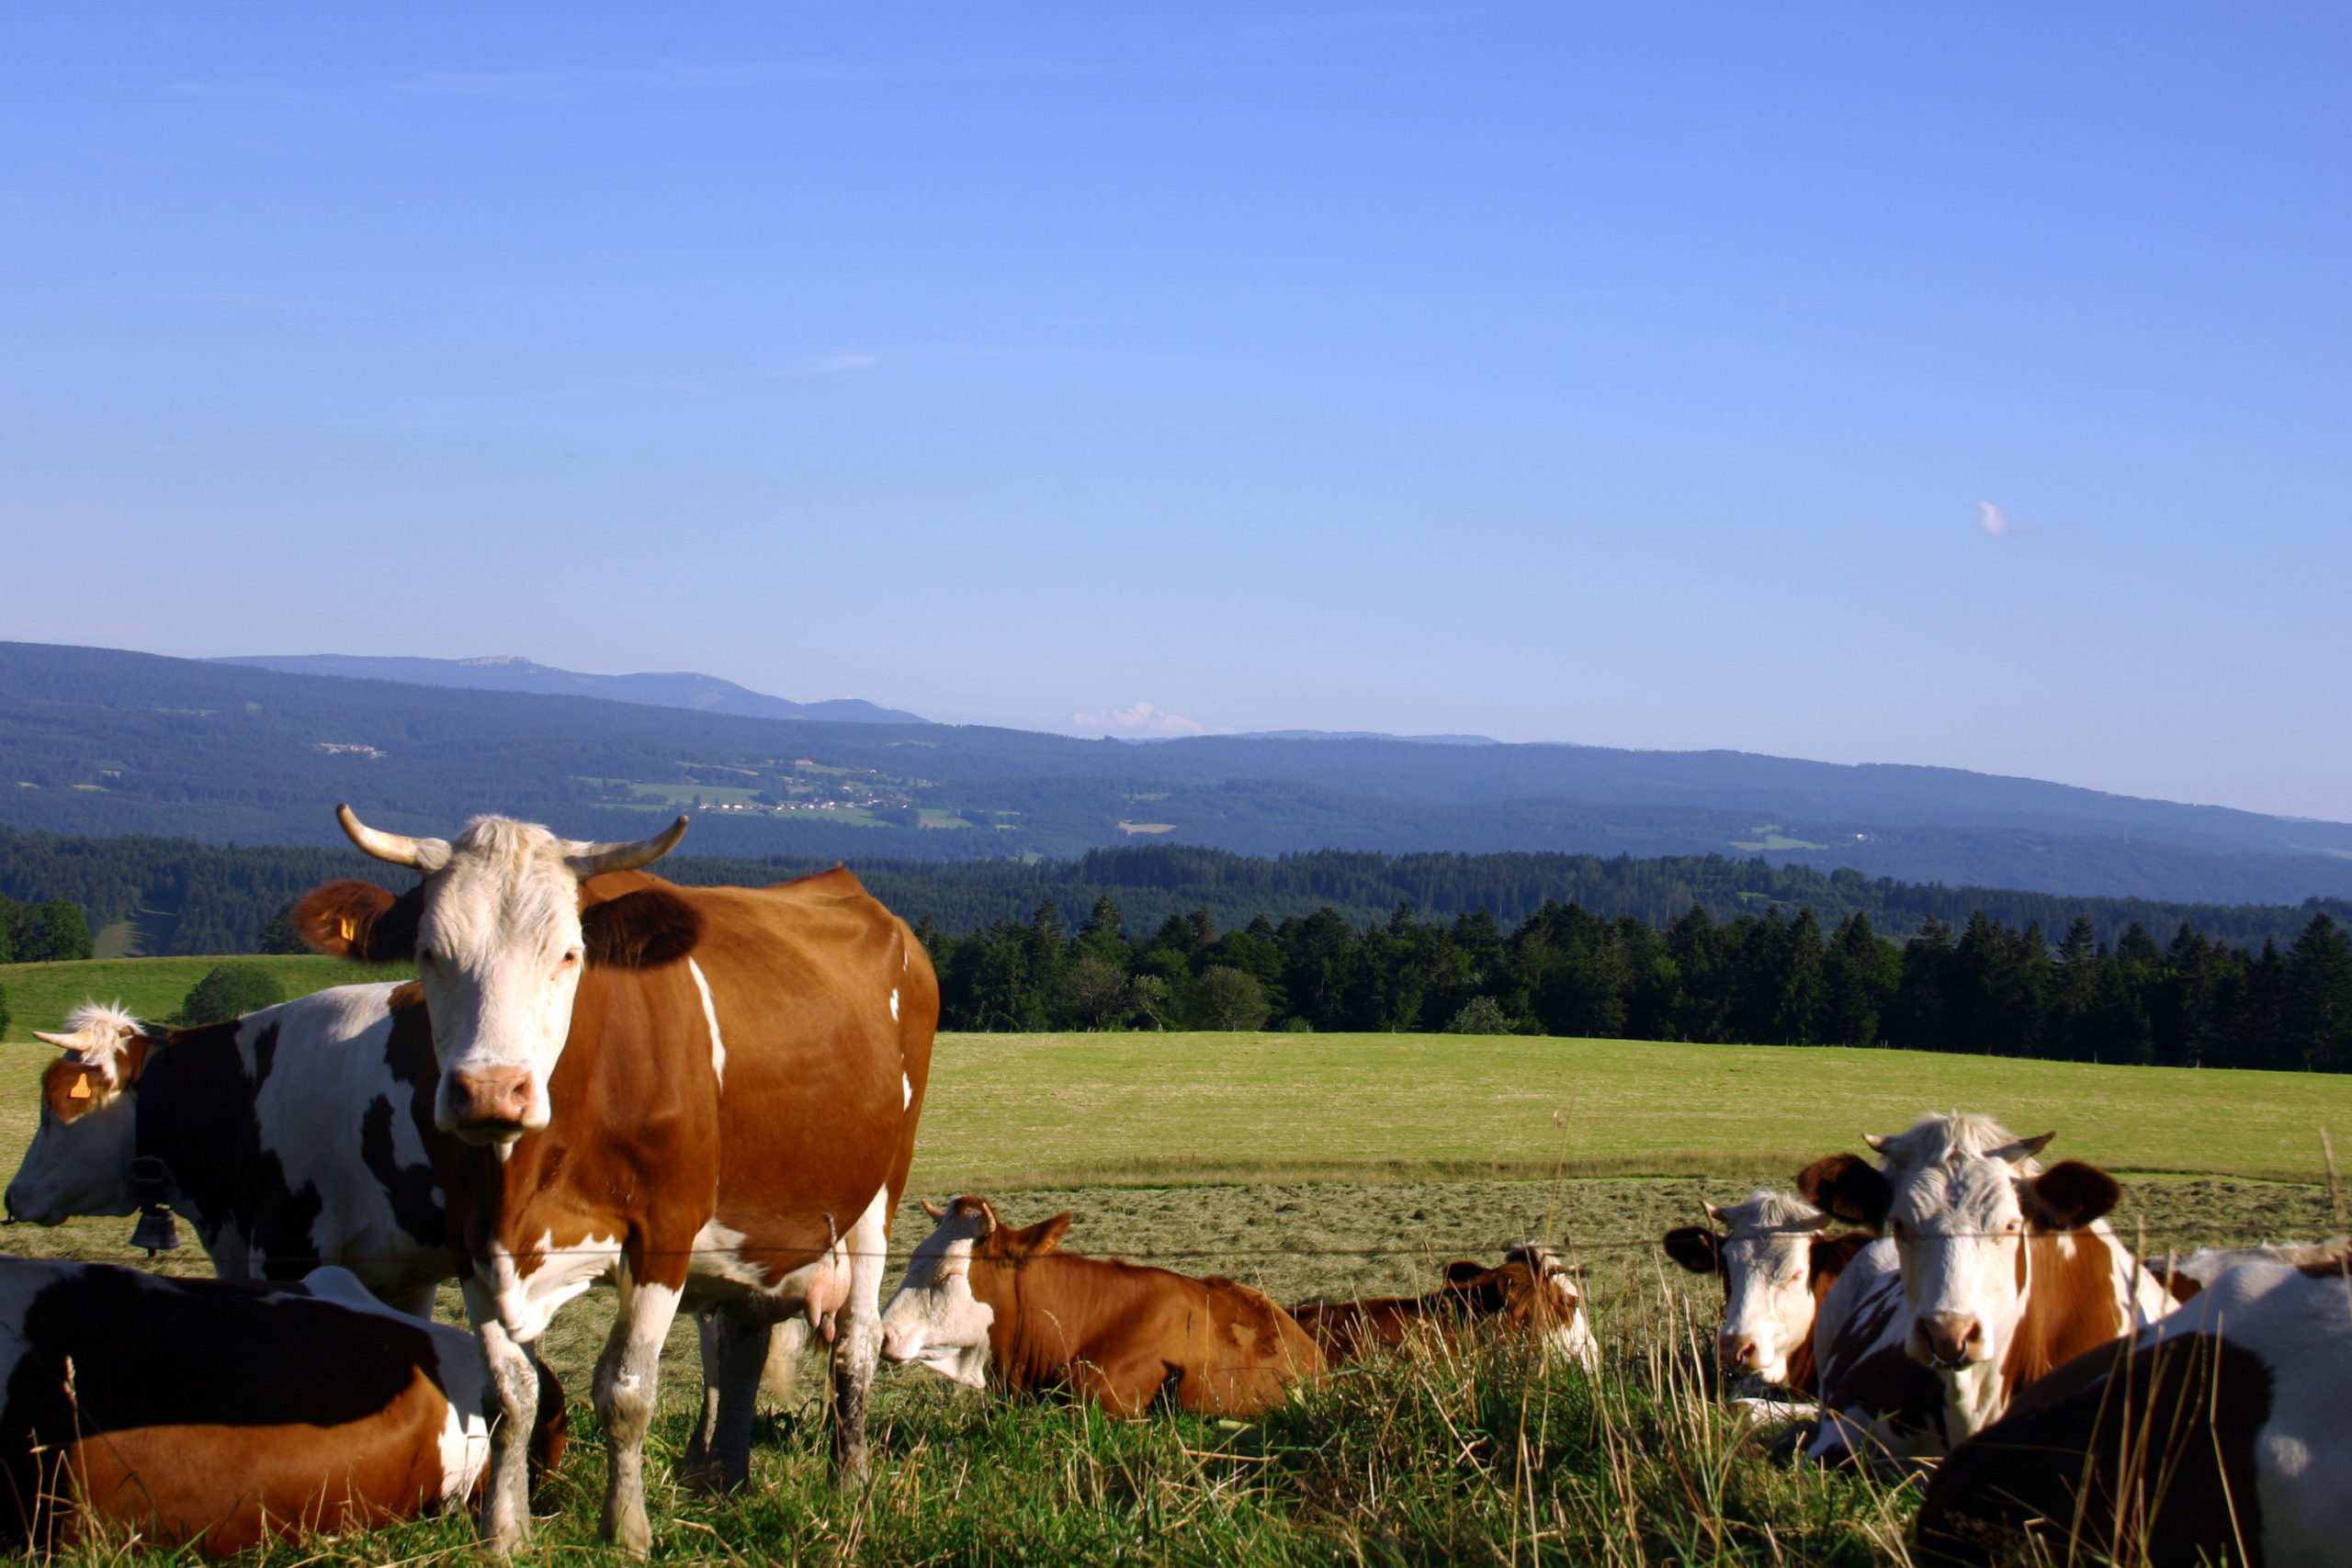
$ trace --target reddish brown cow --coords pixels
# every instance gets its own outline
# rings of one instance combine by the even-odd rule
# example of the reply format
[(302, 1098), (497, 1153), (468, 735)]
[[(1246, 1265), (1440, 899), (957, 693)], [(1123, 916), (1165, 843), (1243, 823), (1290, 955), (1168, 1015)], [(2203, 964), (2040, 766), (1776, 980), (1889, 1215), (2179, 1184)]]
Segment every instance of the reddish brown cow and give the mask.
[(134, 1529), (148, 1542), (225, 1554), (305, 1532), (362, 1527), (464, 1505), (488, 1460), (493, 1398), (479, 1345), (470, 1334), (392, 1312), (343, 1269), (320, 1269), (300, 1284), (165, 1279), (119, 1267), (0, 1258), (0, 1538), (17, 1545), (66, 1546), (108, 1525)]
[(1290, 1385), (1325, 1371), (1325, 1356), (1288, 1314), (1261, 1292), (1224, 1278), (1190, 1278), (1166, 1269), (1060, 1252), (1057, 1244), (1074, 1219), (1068, 1212), (1019, 1231), (1002, 1224), (987, 1199), (967, 1195), (944, 1209), (924, 1206), (941, 1223), (912, 1257), (906, 1279), (884, 1313), (883, 1355), (893, 1361), (920, 1363), (967, 1386), (985, 1387), (990, 1376), (1011, 1393), (1063, 1388), (1121, 1416), (1139, 1415), (1164, 1393), (1187, 1412), (1243, 1416), (1283, 1402)]
[(836, 1464), (853, 1474), (865, 1466), (864, 1410), (878, 1335), (878, 1292), (888, 1229), (911, 1159), (937, 1012), (937, 984), (920, 942), (843, 869), (763, 889), (675, 886), (630, 869), (666, 852), (684, 827), (640, 845), (568, 844), (533, 824), (477, 818), (453, 843), (366, 829), (345, 810), (345, 829), (369, 853), (424, 871), (423, 886), (398, 898), (364, 883), (331, 884), (304, 898), (295, 919), (314, 947), (371, 959), (415, 956), (440, 1069), (436, 1119), (463, 1142), (442, 1162), (451, 1240), (509, 1420), (502, 1424), (482, 1530), (494, 1548), (509, 1551), (528, 1533), (522, 1458), (505, 1434), (526, 1429), (534, 1386), (522, 1353), (560, 1307), (604, 1277), (618, 1285), (619, 1314), (595, 1374), (594, 1395), (609, 1445), (605, 1534), (639, 1555), (650, 1549), (641, 1462), (662, 1348), (680, 1304), (717, 1303), (707, 1374), (718, 1393), (697, 1443), (731, 1484), (747, 1474), (751, 1416), (773, 1322), (801, 1313), (834, 1343)]
[(1331, 1362), (1354, 1360), (1384, 1348), (1396, 1348), (1420, 1335), (1433, 1335), (1448, 1344), (1457, 1344), (1476, 1334), (1496, 1331), (1540, 1342), (1548, 1352), (1577, 1361), (1589, 1372), (1598, 1371), (1598, 1348), (1583, 1310), (1582, 1294), (1573, 1273), (1544, 1245), (1530, 1243), (1510, 1249), (1502, 1265), (1493, 1268), (1465, 1258), (1449, 1265), (1441, 1289), (1421, 1296), (1302, 1303), (1288, 1310)]

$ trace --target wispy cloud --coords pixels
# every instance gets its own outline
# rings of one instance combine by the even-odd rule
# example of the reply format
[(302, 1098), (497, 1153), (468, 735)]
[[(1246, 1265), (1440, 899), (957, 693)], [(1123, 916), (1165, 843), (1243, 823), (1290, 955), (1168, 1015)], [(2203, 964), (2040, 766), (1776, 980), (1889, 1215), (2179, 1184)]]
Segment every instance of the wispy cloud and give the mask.
[(1186, 736), (1212, 734), (1210, 728), (1193, 720), (1164, 712), (1147, 701), (1138, 701), (1130, 707), (1110, 709), (1094, 713), (1072, 713), (1071, 725), (1080, 730), (1156, 736)]
[(2011, 521), (2004, 508), (1989, 501), (1979, 501), (1978, 526), (1987, 535), (1996, 539), (2009, 539), (2018, 537), (2030, 531)]

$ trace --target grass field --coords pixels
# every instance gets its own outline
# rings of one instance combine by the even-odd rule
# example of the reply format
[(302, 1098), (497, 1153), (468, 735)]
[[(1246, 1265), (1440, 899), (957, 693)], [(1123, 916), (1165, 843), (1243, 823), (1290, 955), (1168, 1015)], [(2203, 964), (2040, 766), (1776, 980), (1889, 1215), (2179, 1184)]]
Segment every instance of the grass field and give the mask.
[[(2059, 1130), (2059, 1151), (2130, 1172), (2118, 1229), (2156, 1249), (2332, 1235), (2344, 1220), (2323, 1170), (2319, 1129), (2352, 1134), (2352, 1078), (2126, 1068), (1875, 1052), (1480, 1037), (1113, 1034), (941, 1037), (914, 1183), (895, 1242), (900, 1255), (927, 1231), (914, 1198), (974, 1188), (998, 1192), (1015, 1224), (1074, 1208), (1072, 1249), (1234, 1276), (1284, 1300), (1425, 1288), (1445, 1259), (1543, 1235), (1580, 1255), (1606, 1356), (1600, 1380), (1494, 1351), (1453, 1359), (1399, 1359), (1346, 1373), (1244, 1427), (1164, 1414), (1128, 1424), (1058, 1405), (968, 1397), (918, 1369), (885, 1369), (875, 1397), (875, 1483), (845, 1491), (827, 1479), (822, 1423), (805, 1411), (762, 1417), (750, 1493), (730, 1501), (694, 1495), (671, 1479), (699, 1387), (690, 1324), (673, 1334), (650, 1465), (658, 1560), (680, 1562), (1504, 1562), (1902, 1564), (1914, 1489), (1790, 1471), (1709, 1395), (1705, 1357), (1715, 1289), (1663, 1263), (1649, 1239), (1760, 1179), (1785, 1182), (1799, 1162), (1938, 1108), (1988, 1109), (2024, 1131)], [(604, 1463), (584, 1395), (614, 1299), (601, 1289), (562, 1314), (542, 1347), (573, 1397), (576, 1447), (547, 1495), (534, 1562), (609, 1561), (594, 1543)], [(166, 958), (4, 969), (17, 1027), (48, 1027), (87, 990), (168, 1012), (214, 960)], [(447, 1519), (262, 1554), (255, 1562), (408, 1563), (475, 1557), (469, 1527)], [(44, 1047), (0, 1045), (0, 1164), (10, 1169), (32, 1130)], [(8, 1251), (129, 1262), (126, 1219), (6, 1232)], [(288, 991), (363, 976), (327, 960), (281, 959)], [(193, 1247), (160, 1265), (176, 1274), (207, 1271)], [(68, 1555), (94, 1564), (120, 1557), (102, 1543)]]
[(1781, 1178), (1818, 1154), (1858, 1147), (1863, 1133), (1900, 1131), (1927, 1111), (1990, 1111), (2021, 1132), (2060, 1131), (2058, 1152), (2124, 1171), (2224, 1173), (2304, 1181), (2324, 1179), (2321, 1129), (2352, 1146), (2352, 1077), (2120, 1067), (1871, 1050), (1672, 1044), (1502, 1036), (1130, 1033), (942, 1036), (936, 1049), (916, 1180), (937, 1185), (978, 1182), (1232, 1180), (1374, 1176), (1771, 1175)]
[(175, 1014), (189, 989), (211, 969), (223, 963), (252, 964), (273, 971), (289, 998), (331, 986), (373, 980), (406, 978), (412, 972), (404, 965), (371, 967), (318, 955), (244, 955), (98, 959), (74, 963), (0, 964), (0, 991), (5, 991), (11, 1020), (1, 1041), (31, 1043), (33, 1029), (56, 1031), (67, 1012), (87, 998), (123, 1002), (135, 1016), (159, 1020)]

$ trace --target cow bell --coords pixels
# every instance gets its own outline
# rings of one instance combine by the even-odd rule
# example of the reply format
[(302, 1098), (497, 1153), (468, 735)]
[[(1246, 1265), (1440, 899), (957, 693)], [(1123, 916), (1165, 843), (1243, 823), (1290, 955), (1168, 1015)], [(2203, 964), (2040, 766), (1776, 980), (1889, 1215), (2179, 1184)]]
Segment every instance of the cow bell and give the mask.
[(175, 1250), (181, 1247), (174, 1215), (168, 1208), (148, 1208), (141, 1211), (129, 1242), (131, 1247), (144, 1249), (151, 1258), (163, 1250)]

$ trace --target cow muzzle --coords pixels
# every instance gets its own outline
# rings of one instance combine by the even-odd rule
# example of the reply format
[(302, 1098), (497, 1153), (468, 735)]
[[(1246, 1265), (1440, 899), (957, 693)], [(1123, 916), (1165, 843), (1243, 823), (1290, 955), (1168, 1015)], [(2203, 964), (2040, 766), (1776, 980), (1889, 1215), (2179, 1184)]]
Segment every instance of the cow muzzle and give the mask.
[(1728, 1333), (1718, 1336), (1718, 1360), (1724, 1370), (1744, 1372), (1754, 1371), (1759, 1368), (1763, 1359), (1760, 1345), (1754, 1336), (1742, 1333)]
[(1981, 1320), (1972, 1314), (1937, 1313), (1917, 1314), (1912, 1325), (1909, 1349), (1914, 1358), (1948, 1371), (1984, 1359), (1984, 1340)]
[(532, 1072), (527, 1066), (500, 1066), (470, 1070), (454, 1070), (447, 1074), (442, 1098), (448, 1129), (464, 1141), (477, 1145), (510, 1141), (528, 1131), (539, 1103)]

